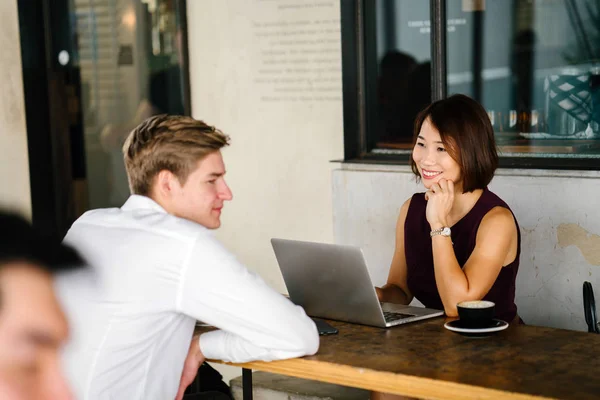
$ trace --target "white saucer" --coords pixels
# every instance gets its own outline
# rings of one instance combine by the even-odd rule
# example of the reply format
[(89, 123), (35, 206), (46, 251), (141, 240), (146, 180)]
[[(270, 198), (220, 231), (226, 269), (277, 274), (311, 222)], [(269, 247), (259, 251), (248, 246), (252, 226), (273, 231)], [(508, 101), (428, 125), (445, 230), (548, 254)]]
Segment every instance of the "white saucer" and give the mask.
[(509, 324), (503, 320), (493, 319), (491, 325), (479, 328), (470, 328), (464, 327), (460, 320), (456, 320), (445, 323), (444, 326), (448, 330), (469, 336), (481, 336), (492, 333), (498, 332), (508, 328)]

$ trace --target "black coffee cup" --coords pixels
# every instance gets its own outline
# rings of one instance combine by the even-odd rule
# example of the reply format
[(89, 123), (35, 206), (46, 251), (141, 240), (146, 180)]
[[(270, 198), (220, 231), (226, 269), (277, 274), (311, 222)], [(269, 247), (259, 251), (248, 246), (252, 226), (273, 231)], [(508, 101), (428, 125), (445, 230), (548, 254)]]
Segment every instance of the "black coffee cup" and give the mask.
[(464, 301), (457, 304), (457, 309), (460, 321), (465, 327), (472, 328), (479, 328), (487, 326), (491, 323), (495, 315), (495, 303), (483, 300), (475, 300), (473, 301)]

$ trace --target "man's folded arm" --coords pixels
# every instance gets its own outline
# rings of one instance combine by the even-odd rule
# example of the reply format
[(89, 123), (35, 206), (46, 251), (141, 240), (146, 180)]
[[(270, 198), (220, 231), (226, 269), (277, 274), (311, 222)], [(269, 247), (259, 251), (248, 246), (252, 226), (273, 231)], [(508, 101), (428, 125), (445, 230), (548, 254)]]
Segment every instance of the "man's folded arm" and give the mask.
[(318, 332), (314, 323), (305, 313), (301, 307), (295, 305), (271, 288), (256, 274), (248, 270), (210, 234), (198, 239), (189, 257), (188, 263), (182, 272), (182, 280), (177, 300), (178, 311), (220, 329), (200, 335), (200, 348), (206, 358), (234, 362), (244, 362), (256, 360), (266, 361), (311, 355), (317, 352), (319, 344)]

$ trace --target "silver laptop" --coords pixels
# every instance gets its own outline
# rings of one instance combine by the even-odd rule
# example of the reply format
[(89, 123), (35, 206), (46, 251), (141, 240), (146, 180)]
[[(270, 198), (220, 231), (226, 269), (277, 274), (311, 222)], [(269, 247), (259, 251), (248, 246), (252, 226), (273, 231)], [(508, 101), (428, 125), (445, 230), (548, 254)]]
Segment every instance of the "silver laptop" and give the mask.
[(309, 316), (318, 317), (379, 327), (388, 327), (443, 315), (443, 311), (419, 307), (385, 303), (380, 303), (370, 278), (364, 257), (361, 249), (353, 246), (307, 242), (273, 238), (271, 242), (287, 288), (291, 301), (303, 307)]

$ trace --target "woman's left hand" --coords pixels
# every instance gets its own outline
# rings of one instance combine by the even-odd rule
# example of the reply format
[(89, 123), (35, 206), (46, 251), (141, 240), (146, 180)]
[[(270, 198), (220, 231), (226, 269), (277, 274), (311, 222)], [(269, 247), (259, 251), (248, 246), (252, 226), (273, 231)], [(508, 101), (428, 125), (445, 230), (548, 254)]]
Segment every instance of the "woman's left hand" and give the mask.
[(454, 199), (454, 184), (452, 181), (444, 179), (440, 179), (440, 181), (432, 185), (432, 186), (425, 194), (425, 199), (428, 201), (426, 209), (426, 217), (432, 229), (437, 229), (448, 226), (448, 216), (452, 207)]

